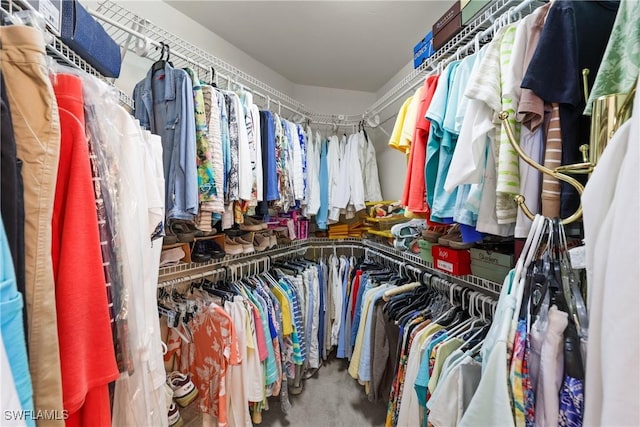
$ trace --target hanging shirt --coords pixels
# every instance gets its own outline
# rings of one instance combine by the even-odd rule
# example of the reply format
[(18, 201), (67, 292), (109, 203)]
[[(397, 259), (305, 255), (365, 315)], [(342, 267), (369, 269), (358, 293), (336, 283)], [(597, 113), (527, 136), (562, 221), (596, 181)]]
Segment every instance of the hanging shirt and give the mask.
[(261, 139), (262, 135), (261, 126), (261, 119), (259, 109), (257, 105), (253, 104), (252, 103), (250, 112), (252, 119), (253, 128), (252, 132), (254, 140), (255, 154), (254, 172), (255, 178), (255, 187), (254, 189), (256, 201), (263, 201), (264, 199), (263, 171), (262, 148), (262, 143)]
[[(576, 2), (565, 0), (557, 0), (550, 9), (536, 50), (522, 82), (522, 87), (531, 89), (543, 99), (548, 102), (560, 104), (560, 119), (562, 130), (562, 165), (582, 162), (582, 155), (578, 146), (588, 143), (590, 131), (590, 119), (582, 115), (585, 105), (582, 70), (586, 68), (590, 70), (588, 77), (588, 90), (592, 86), (610, 36), (619, 3), (603, 1), (597, 2)], [(574, 213), (579, 205), (579, 196), (574, 188), (563, 182), (561, 186), (561, 217), (565, 218)], [(577, 174), (576, 179), (583, 181), (587, 178)]]
[(451, 223), (451, 219), (447, 220), (446, 203), (442, 194), (436, 195), (437, 190), (442, 191), (438, 186), (439, 182), (444, 183), (448, 170), (450, 159), (445, 153), (441, 162), (441, 154), (449, 151), (450, 147), (455, 146), (452, 142), (453, 135), (443, 127), (451, 88), (454, 82), (455, 74), (460, 62), (456, 61), (449, 64), (443, 72), (425, 117), (430, 120), (431, 124), (426, 156), (425, 175), (428, 202), (431, 209), (431, 220), (438, 222), (445, 221)]
[[(51, 230), (52, 234), (51, 260), (54, 274), (58, 333), (59, 337), (64, 409), (80, 424), (86, 424), (87, 420), (81, 410), (86, 400), (92, 402), (98, 420), (110, 419), (108, 392), (108, 384), (119, 377), (112, 340), (112, 333), (108, 309), (95, 200), (88, 145), (85, 135), (85, 123), (82, 82), (79, 77), (67, 74), (58, 74), (53, 86), (60, 112), (61, 141), (60, 146), (60, 160), (56, 182)], [(65, 238), (73, 229), (82, 235), (82, 240), (76, 241)], [(143, 149), (141, 138), (127, 142), (137, 145), (136, 149)], [(98, 358), (90, 356), (95, 349), (102, 356)], [(85, 319), (79, 324), (78, 319)]]
[(306, 158), (307, 164), (307, 185), (305, 189), (305, 207), (303, 211), (304, 215), (308, 217), (317, 214), (320, 207), (320, 152), (322, 144), (320, 136), (318, 132), (314, 135), (310, 128), (308, 128), (307, 149), (307, 154)]
[(319, 207), (316, 218), (318, 229), (323, 230), (327, 230), (327, 222), (329, 210), (330, 190), (331, 183), (330, 182), (328, 148), (328, 140), (323, 140), (320, 147), (319, 162)]
[(389, 146), (405, 153), (408, 154), (410, 148), (408, 145), (407, 140), (402, 138), (402, 133), (405, 121), (407, 117), (407, 111), (413, 99), (413, 95), (405, 100), (397, 116), (389, 143)]
[(168, 218), (193, 220), (198, 211), (198, 176), (196, 164), (196, 143), (193, 92), (193, 86), (191, 80), (185, 71), (176, 69), (167, 63), (164, 68), (155, 72), (149, 71), (144, 79), (135, 86), (133, 96), (135, 102), (134, 117), (139, 120), (142, 127), (162, 137), (163, 151), (163, 162), (165, 178), (165, 205)]
[(497, 171), (495, 163), (498, 148), (496, 145), (499, 126), (493, 122), (494, 114), (501, 109), (500, 86), (500, 43), (506, 27), (499, 29), (492, 42), (483, 48), (484, 56), (476, 63), (464, 94), (470, 99), (467, 112), (463, 122), (458, 141), (460, 148), (455, 151), (449, 170), (450, 180), (445, 181), (445, 189), (450, 192), (456, 184), (467, 183), (473, 184), (470, 190), (466, 207), (478, 216), (476, 225), (477, 231), (503, 236), (513, 235), (513, 224), (502, 225), (498, 223), (496, 212), (496, 191)]
[(592, 102), (602, 96), (619, 93), (628, 93), (636, 80), (640, 70), (640, 25), (640, 9), (634, 1), (628, 0), (622, 0), (617, 13), (604, 55), (600, 64), (596, 78), (590, 93), (585, 114), (591, 115)]
[[(631, 331), (640, 321), (639, 312), (631, 308), (640, 297), (640, 289), (637, 285), (640, 274), (640, 265), (637, 261), (640, 250), (639, 240), (635, 238), (618, 239), (614, 236), (637, 236), (640, 232), (637, 216), (640, 206), (640, 198), (638, 193), (640, 149), (637, 143), (640, 138), (640, 118), (635, 114), (613, 136), (588, 183), (583, 197), (588, 287), (589, 336), (586, 361), (585, 408), (584, 425), (633, 425), (640, 417), (640, 409), (636, 403), (640, 398), (640, 366), (634, 362), (635, 356), (640, 350), (640, 340), (633, 333), (622, 338), (625, 331)], [(640, 97), (636, 94), (633, 109), (634, 113), (640, 111)], [(623, 350), (615, 346), (617, 342), (625, 342)], [(616, 390), (614, 399), (611, 390)]]
[(501, 110), (509, 113), (508, 120), (500, 122), (499, 143), (497, 155), (496, 213), (499, 224), (515, 224), (517, 213), (517, 206), (512, 196), (519, 194), (520, 188), (519, 163), (519, 157), (508, 138), (506, 127), (508, 123), (513, 131), (515, 140), (519, 142), (521, 125), (516, 121), (515, 114), (518, 105), (514, 101), (514, 96), (506, 85), (507, 81), (507, 73), (511, 66), (513, 56), (517, 57), (524, 54), (523, 46), (514, 44), (516, 29), (518, 24), (507, 25), (500, 43), (500, 76), (501, 98)]
[(189, 324), (193, 339), (193, 357), (189, 361), (189, 370), (192, 374), (191, 378), (199, 391), (200, 400), (199, 407), (201, 411), (217, 418), (218, 424), (222, 427), (227, 425), (227, 391), (225, 385), (226, 378), (229, 367), (241, 363), (237, 336), (234, 325), (229, 315), (220, 307), (212, 303), (203, 310), (198, 312)]
[[(361, 165), (363, 172), (364, 197), (366, 201), (378, 201), (382, 200), (382, 196), (381, 191), (377, 164), (376, 151), (373, 143), (364, 130), (360, 132), (360, 139), (361, 151), (366, 152), (362, 158)], [(362, 145), (366, 145), (363, 150)]]
[(263, 193), (265, 201), (271, 201), (279, 199), (277, 169), (275, 131), (275, 125), (273, 115), (268, 111), (260, 111), (261, 129), (262, 158), (263, 166)]
[(416, 119), (415, 131), (407, 172), (402, 202), (411, 212), (418, 213), (427, 213), (429, 209), (426, 198), (426, 187), (424, 170), (425, 168), (427, 143), (429, 135), (430, 122), (426, 117), (426, 113), (430, 105), (437, 86), (439, 75), (428, 76), (425, 81)]
[(205, 113), (205, 120), (207, 124), (207, 131), (205, 135), (211, 155), (211, 160), (213, 168), (213, 175), (216, 191), (204, 207), (206, 209), (221, 214), (224, 212), (224, 191), (225, 181), (224, 160), (221, 125), (220, 120), (220, 111), (215, 90), (211, 86), (203, 85), (202, 88)]

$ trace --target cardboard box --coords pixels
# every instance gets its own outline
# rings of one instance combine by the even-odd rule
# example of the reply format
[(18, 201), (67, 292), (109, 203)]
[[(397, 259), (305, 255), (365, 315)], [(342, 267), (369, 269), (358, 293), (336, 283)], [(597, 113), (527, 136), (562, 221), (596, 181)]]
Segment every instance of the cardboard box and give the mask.
[[(491, 3), (491, 0), (461, 0), (461, 15), (462, 25), (467, 25), (471, 21)], [(464, 5), (462, 4), (464, 1)]]
[(446, 246), (434, 245), (432, 248), (432, 254), (434, 261), (434, 267), (437, 269), (456, 276), (467, 275), (471, 273), (470, 264), (470, 254), (468, 250), (456, 250)]
[(437, 244), (435, 243), (429, 242), (425, 240), (418, 240), (418, 245), (420, 248), (420, 252), (422, 260), (426, 262), (433, 263), (434, 261), (432, 251), (432, 247)]
[(437, 20), (432, 29), (433, 35), (433, 45), (435, 50), (439, 49), (443, 46), (462, 29), (461, 4), (459, 0), (453, 4), (453, 5), (441, 18)]
[(473, 275), (498, 283), (502, 283), (513, 266), (513, 255), (509, 254), (504, 254), (497, 252), (473, 248), (470, 250), (471, 260), (471, 271)]
[(435, 50), (433, 44), (433, 33), (431, 30), (423, 39), (414, 46), (414, 69), (418, 68), (423, 62), (434, 54)]

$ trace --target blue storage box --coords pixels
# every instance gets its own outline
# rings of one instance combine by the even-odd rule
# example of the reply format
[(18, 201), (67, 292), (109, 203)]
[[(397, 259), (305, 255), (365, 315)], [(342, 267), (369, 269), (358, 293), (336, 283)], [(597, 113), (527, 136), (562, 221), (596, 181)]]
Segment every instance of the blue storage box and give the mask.
[(77, 0), (64, 0), (62, 4), (62, 18), (61, 39), (66, 44), (104, 76), (118, 78), (121, 70), (121, 59), (120, 48), (104, 29), (82, 6)]
[(415, 45), (414, 50), (414, 69), (418, 68), (423, 62), (435, 53), (435, 50), (433, 46), (433, 34), (431, 30), (422, 40)]

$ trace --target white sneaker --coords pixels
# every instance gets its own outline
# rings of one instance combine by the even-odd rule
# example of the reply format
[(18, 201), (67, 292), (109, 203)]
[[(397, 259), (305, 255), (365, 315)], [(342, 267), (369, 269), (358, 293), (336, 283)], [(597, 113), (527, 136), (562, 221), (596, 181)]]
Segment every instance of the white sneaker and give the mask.
[(176, 371), (175, 371), (168, 375), (167, 381), (173, 391), (173, 397), (178, 404), (182, 407), (186, 407), (196, 399), (198, 395), (198, 390), (188, 376)]
[(391, 231), (392, 235), (398, 238), (403, 238), (416, 237), (421, 234), (422, 231), (426, 229), (426, 220), (422, 219), (412, 219), (412, 220), (392, 226)]

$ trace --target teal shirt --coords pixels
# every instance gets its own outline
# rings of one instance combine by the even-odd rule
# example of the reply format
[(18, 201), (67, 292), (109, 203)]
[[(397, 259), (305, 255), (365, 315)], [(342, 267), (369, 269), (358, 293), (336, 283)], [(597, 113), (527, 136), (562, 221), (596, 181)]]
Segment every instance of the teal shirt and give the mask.
[[(456, 61), (449, 64), (445, 69), (439, 79), (437, 87), (428, 110), (425, 117), (430, 121), (430, 127), (429, 138), (427, 144), (427, 148), (425, 170), (425, 178), (427, 193), (427, 201), (432, 211), (431, 218), (434, 221), (440, 222), (441, 218), (438, 212), (433, 211), (437, 208), (434, 205), (438, 199), (436, 189), (438, 181), (438, 176), (441, 164), (440, 160), (441, 148), (443, 144), (447, 147), (451, 146), (451, 141), (445, 140), (451, 137), (451, 133), (445, 130), (444, 126), (450, 89), (460, 62)], [(443, 187), (444, 180), (441, 181)], [(451, 159), (449, 156), (449, 164)]]

